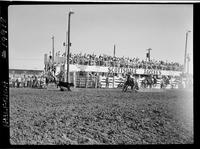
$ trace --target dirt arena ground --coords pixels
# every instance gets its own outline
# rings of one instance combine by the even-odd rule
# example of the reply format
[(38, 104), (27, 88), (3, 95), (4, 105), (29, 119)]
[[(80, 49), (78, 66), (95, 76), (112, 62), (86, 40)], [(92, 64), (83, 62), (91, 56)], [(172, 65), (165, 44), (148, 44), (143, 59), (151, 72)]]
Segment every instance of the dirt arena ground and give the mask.
[(10, 88), (9, 92), (10, 110), (10, 144), (43, 144), (47, 145), (54, 144), (58, 145), (63, 144), (193, 144), (193, 94), (192, 90), (151, 89), (143, 90), (136, 93), (130, 91), (122, 94), (121, 89), (73, 89), (72, 93), (67, 91), (63, 92), (57, 90), (53, 90), (22, 88)]

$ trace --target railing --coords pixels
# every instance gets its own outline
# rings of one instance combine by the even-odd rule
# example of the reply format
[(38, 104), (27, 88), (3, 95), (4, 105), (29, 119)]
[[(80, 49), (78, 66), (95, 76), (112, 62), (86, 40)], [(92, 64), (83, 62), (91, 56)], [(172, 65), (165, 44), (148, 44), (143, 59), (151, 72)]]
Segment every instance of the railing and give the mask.
[(162, 65), (155, 64), (151, 65), (153, 64), (137, 63), (127, 63), (129, 64), (125, 63), (120, 63), (113, 61), (102, 61), (88, 60), (84, 61), (80, 60), (72, 60), (71, 59), (70, 64), (75, 64), (91, 66), (97, 66), (114, 67), (122, 67), (127, 68), (142, 69), (146, 69), (167, 70), (182, 71), (182, 67), (174, 66), (168, 65), (170, 66)]

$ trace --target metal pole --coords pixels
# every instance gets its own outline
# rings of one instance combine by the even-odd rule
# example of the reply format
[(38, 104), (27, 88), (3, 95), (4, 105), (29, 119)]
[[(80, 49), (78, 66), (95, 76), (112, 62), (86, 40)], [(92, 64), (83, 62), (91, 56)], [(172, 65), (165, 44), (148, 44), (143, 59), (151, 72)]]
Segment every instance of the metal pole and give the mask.
[(64, 60), (65, 58), (64, 65), (64, 82), (68, 81), (67, 80), (66, 77), (66, 73), (65, 69), (67, 57), (67, 44), (68, 40), (67, 42), (68, 37), (67, 39), (68, 33), (67, 31), (66, 34), (66, 38), (65, 47), (65, 51)]
[(70, 20), (71, 14), (72, 14), (74, 13), (70, 11), (68, 17), (68, 45), (67, 58), (67, 82), (69, 82), (69, 75), (70, 77), (69, 72), (69, 61), (70, 47), (71, 46), (70, 39)]
[(147, 49), (149, 54), (149, 58), (148, 58), (150, 62), (150, 50), (153, 50), (150, 48), (148, 49)]
[(190, 57), (188, 52), (187, 57), (187, 74), (189, 74), (189, 65)]
[(113, 54), (115, 59), (115, 52), (116, 46), (114, 44), (114, 53)]
[[(115, 73), (113, 73), (113, 88), (114, 88), (115, 76), (114, 78)], [(115, 60), (115, 47), (116, 48), (114, 43), (114, 53), (113, 54)], [(114, 59), (114, 69), (116, 64), (116, 63)]]
[[(150, 61), (150, 50), (153, 50), (150, 48), (146, 50), (148, 51), (148, 60)], [(146, 62), (146, 69), (149, 69), (147, 68), (147, 62)], [(147, 61), (147, 60), (146, 60)]]
[(54, 36), (52, 36), (52, 60), (54, 63)]
[(186, 34), (186, 40), (185, 45), (185, 49), (184, 62), (184, 72), (186, 72), (186, 63), (187, 49), (187, 45), (188, 33), (192, 31), (187, 31)]

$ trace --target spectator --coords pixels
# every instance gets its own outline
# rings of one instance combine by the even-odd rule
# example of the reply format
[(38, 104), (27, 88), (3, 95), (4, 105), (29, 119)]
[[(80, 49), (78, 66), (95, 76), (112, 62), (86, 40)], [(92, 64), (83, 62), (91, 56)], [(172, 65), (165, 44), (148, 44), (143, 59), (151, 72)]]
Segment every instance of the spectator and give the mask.
[(28, 76), (27, 81), (27, 87), (31, 87), (30, 83), (31, 79), (30, 81), (30, 76)]
[(15, 87), (15, 79), (13, 75), (11, 78), (12, 83), (12, 87)]
[(106, 80), (106, 87), (109, 87), (109, 77), (107, 75)]
[(149, 69), (155, 69), (168, 70), (181, 71), (183, 67), (179, 64), (177, 63), (160, 61), (152, 60), (150, 62), (141, 60), (139, 58), (119, 57), (115, 57), (109, 56), (104, 54), (103, 56), (101, 55), (98, 56), (94, 54), (86, 54), (79, 53), (81, 54), (71, 54), (70, 61), (71, 59), (71, 64), (87, 65), (94, 66), (94, 65), (98, 66), (115, 67), (113, 66), (122, 67), (140, 69), (140, 68), (144, 69), (148, 68)]

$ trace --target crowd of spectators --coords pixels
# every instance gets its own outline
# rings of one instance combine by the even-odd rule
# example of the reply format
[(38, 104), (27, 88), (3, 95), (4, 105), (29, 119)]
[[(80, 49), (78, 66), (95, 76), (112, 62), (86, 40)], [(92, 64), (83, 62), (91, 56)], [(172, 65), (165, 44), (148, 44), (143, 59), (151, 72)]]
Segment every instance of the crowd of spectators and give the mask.
[(40, 75), (27, 75), (24, 74), (16, 76), (14, 75), (10, 75), (9, 78), (9, 86), (15, 88), (23, 88), (27, 87), (32, 88), (44, 88), (45, 81), (45, 77), (44, 77)]
[(151, 59), (150, 61), (146, 60), (140, 60), (139, 58), (119, 57), (110, 56), (103, 54), (105, 55), (98, 55), (100, 56), (93, 54), (81, 54), (83, 53), (75, 54), (71, 54), (70, 52), (70, 64), (88, 65), (91, 66), (98, 66), (117, 67), (131, 68), (140, 69), (152, 69), (167, 70), (178, 71), (182, 71), (184, 66), (176, 62), (165, 62), (161, 60), (157, 60)]

